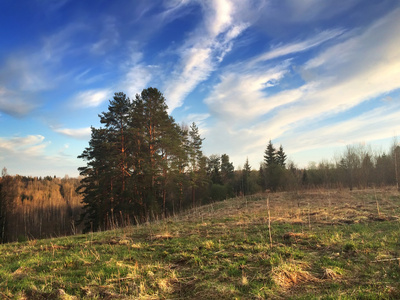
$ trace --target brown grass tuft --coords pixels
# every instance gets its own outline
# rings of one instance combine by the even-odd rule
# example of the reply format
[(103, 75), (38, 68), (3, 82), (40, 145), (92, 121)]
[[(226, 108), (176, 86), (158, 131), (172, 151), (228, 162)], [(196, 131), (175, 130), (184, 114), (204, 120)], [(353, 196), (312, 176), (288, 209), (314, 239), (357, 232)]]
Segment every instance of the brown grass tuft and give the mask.
[(295, 239), (293, 240), (303, 239), (308, 237), (308, 235), (304, 233), (296, 233), (292, 232), (288, 232), (284, 234), (283, 237), (284, 240), (290, 240)]
[(172, 239), (174, 237), (171, 233), (167, 232), (163, 232), (165, 233), (155, 235), (151, 235), (149, 238), (149, 240), (163, 240)]
[(336, 271), (332, 269), (326, 268), (323, 273), (323, 279), (330, 280), (340, 280), (342, 277), (342, 275), (337, 272)]
[(281, 266), (272, 269), (272, 278), (276, 284), (283, 288), (289, 288), (293, 286), (310, 282), (316, 282), (320, 281), (320, 280), (302, 268), (308, 267), (303, 264), (297, 264), (293, 262), (289, 262), (281, 265)]

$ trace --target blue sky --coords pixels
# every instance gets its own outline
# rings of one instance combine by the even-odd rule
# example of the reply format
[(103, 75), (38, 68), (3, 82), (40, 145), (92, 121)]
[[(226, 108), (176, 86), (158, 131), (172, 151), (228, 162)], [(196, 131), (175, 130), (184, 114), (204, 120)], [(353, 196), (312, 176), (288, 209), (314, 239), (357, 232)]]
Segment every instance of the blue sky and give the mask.
[(7, 167), (9, 173), (34, 176), (78, 176), (77, 168), (85, 163), (77, 158), (88, 144), (91, 126), (100, 127), (98, 114), (106, 110), (113, 93), (122, 91), (132, 98), (145, 87), (157, 87), (166, 97), (170, 113), (178, 123), (197, 123), (205, 140), (203, 150), (206, 155), (227, 153), (237, 168), (243, 165), (247, 156), (253, 168), (257, 170), (269, 139), (278, 147), (281, 143), (289, 157), (300, 167), (307, 166), (308, 162), (331, 159), (347, 145), (362, 143), (372, 145), (376, 151), (385, 150), (400, 130), (400, 2), (396, 0), (301, 0), (136, 0), (132, 1), (70, 0), (2, 0), (0, 6), (0, 167)]

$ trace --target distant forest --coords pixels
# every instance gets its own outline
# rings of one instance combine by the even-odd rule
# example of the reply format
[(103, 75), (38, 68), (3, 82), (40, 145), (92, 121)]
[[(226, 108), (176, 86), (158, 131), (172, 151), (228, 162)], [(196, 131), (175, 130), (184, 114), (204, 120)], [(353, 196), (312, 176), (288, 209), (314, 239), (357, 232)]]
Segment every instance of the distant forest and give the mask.
[(77, 194), (75, 190), (80, 185), (80, 180), (76, 178), (54, 178), (49, 176), (44, 178), (18, 176), (9, 176), (6, 169), (4, 167), (0, 181), (0, 242), (24, 241), (30, 239), (61, 236), (73, 234), (77, 233), (76, 222), (78, 220), (82, 210), (81, 195)]
[(202, 138), (196, 123), (178, 125), (168, 113), (164, 96), (156, 88), (147, 88), (131, 100), (123, 93), (116, 93), (110, 103), (107, 111), (100, 114), (101, 128), (93, 128), (88, 146), (79, 157), (87, 164), (79, 169), (80, 178), (35, 178), (20, 176), (9, 176), (4, 167), (0, 181), (0, 243), (102, 230), (146, 222), (172, 215), (188, 208), (226, 199), (268, 191), (295, 191), (311, 188), (367, 188), (398, 184), (398, 164), (400, 149), (395, 142), (388, 152), (375, 153), (366, 146), (349, 146), (331, 162), (326, 161), (311, 164), (308, 168), (298, 169), (294, 162), (288, 162), (282, 145), (275, 147), (271, 140), (267, 143), (261, 165), (255, 170), (245, 158), (243, 168), (236, 171), (227, 154), (205, 156), (202, 151)]

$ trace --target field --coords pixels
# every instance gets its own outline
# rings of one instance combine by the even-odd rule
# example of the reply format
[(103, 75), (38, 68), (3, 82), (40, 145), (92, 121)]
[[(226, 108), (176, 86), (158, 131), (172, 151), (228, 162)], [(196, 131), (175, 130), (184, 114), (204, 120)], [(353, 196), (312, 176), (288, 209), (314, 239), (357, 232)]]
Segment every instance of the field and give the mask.
[(296, 192), (284, 192), (231, 199), (198, 208), (168, 219), (149, 224), (97, 233), (0, 245), (0, 298), (7, 299), (266, 299), (400, 299), (400, 194), (393, 188), (384, 189), (352, 190), (315, 190)]

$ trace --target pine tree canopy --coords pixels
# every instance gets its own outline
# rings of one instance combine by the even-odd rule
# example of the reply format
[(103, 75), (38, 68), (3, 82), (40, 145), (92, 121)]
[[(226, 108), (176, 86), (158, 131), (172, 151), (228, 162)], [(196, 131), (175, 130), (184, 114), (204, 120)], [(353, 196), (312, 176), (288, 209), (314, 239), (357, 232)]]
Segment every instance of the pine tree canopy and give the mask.
[(189, 132), (182, 130), (172, 117), (168, 115), (166, 101), (161, 92), (155, 88), (145, 89), (131, 101), (123, 92), (115, 93), (113, 99), (109, 103), (108, 110), (98, 115), (103, 128), (93, 128), (89, 145), (78, 158), (86, 160), (86, 166), (79, 168), (80, 174), (84, 177), (80, 186), (77, 190), (83, 195), (83, 202), (86, 207), (81, 219), (85, 222), (87, 230), (107, 229), (126, 224), (133, 220), (145, 220), (150, 212), (158, 214), (167, 215), (167, 211), (176, 207), (175, 198), (182, 199), (185, 188), (189, 187), (188, 181), (184, 175), (187, 171), (192, 171), (192, 180), (194, 188), (200, 184), (202, 151), (201, 150), (202, 141), (197, 126), (193, 123)]

